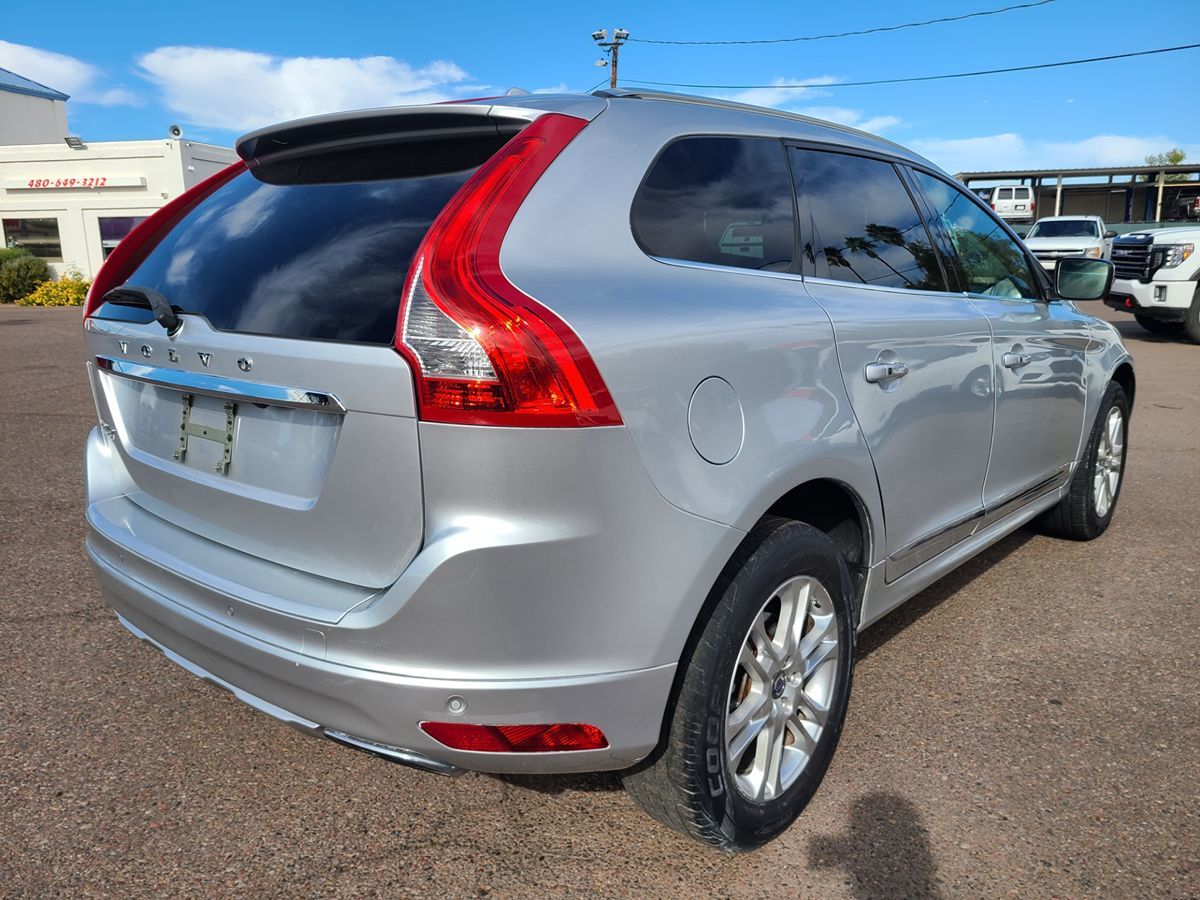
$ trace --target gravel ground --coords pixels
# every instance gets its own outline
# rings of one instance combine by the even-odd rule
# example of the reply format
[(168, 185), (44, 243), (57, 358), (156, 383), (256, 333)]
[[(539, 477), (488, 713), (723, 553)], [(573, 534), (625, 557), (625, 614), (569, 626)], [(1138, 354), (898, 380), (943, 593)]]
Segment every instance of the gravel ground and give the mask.
[(928, 590), (864, 635), (848, 723), (838, 755), (816, 800), (786, 835), (760, 852), (730, 857), (693, 844), (642, 816), (611, 775), (559, 778), (438, 777), (413, 771), (295, 733), (195, 679), (125, 633), (102, 603), (84, 557), (81, 447), (95, 416), (82, 373), (79, 311), (0, 308), (0, 574), (5, 618), (0, 637), (0, 894), (20, 896), (303, 894), (310, 895), (640, 895), (999, 896), (1197, 896), (1200, 892), (1200, 721), (1196, 687), (1200, 658), (1200, 397), (1200, 347), (1150, 337), (1122, 317), (1120, 325), (1138, 365), (1139, 384), (1126, 485), (1114, 525), (1102, 539), (1085, 546), (1020, 531)]

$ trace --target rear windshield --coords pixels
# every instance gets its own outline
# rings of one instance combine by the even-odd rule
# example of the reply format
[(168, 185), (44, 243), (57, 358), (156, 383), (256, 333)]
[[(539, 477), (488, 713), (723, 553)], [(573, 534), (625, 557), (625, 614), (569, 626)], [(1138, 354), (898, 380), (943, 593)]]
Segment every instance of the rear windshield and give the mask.
[(1026, 237), (1054, 238), (1059, 237), (1099, 237), (1099, 230), (1097, 224), (1086, 220), (1062, 221), (1043, 221), (1037, 223)]
[[(203, 315), (215, 329), (296, 338), (387, 344), (393, 340), (399, 303), (408, 267), (424, 234), (445, 204), (498, 145), (492, 144), (468, 153), (449, 154), (454, 171), (429, 171), (428, 152), (392, 147), (374, 150), (368, 165), (361, 159), (316, 160), (255, 169), (237, 176), (198, 205), (160, 242), (125, 283), (158, 290), (181, 312)], [(424, 165), (412, 165), (414, 152), (426, 158)], [(433, 157), (446, 169), (446, 155)]]

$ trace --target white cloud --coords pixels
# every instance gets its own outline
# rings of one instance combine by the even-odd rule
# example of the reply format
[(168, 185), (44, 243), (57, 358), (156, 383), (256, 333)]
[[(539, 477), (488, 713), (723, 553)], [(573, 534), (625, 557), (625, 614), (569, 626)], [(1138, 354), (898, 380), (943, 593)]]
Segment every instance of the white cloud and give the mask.
[(819, 76), (814, 78), (798, 79), (779, 77), (772, 79), (770, 87), (749, 89), (721, 94), (722, 98), (737, 102), (767, 107), (782, 108), (789, 108), (803, 98), (823, 95), (821, 91), (813, 91), (812, 88), (835, 83), (837, 79), (831, 76)]
[(1058, 141), (1043, 139), (1029, 139), (1012, 132), (986, 136), (952, 139), (912, 139), (907, 142), (910, 147), (950, 172), (1040, 168), (1057, 166), (1069, 168), (1143, 164), (1145, 156), (1178, 146), (1185, 150), (1189, 158), (1200, 158), (1200, 146), (1187, 146), (1166, 136), (1097, 135), (1074, 141)]
[(106, 106), (138, 104), (138, 98), (134, 93), (121, 86), (112, 84), (102, 69), (73, 57), (34, 47), (0, 40), (0, 67), (69, 95), (73, 102), (92, 103)]
[(877, 133), (902, 123), (898, 117), (888, 115), (868, 117), (862, 110), (833, 106), (804, 106), (819, 97), (827, 96), (829, 92), (820, 90), (822, 86), (836, 84), (838, 79), (832, 76), (818, 76), (811, 78), (801, 79), (778, 77), (772, 80), (770, 87), (754, 88), (718, 94), (724, 99), (797, 113), (846, 125), (866, 131)]
[(569, 92), (569, 87), (563, 82), (561, 82), (556, 85), (547, 87), (540, 87), (532, 90), (532, 94), (559, 94)]
[(878, 133), (901, 123), (901, 119), (895, 116), (888, 115), (869, 117), (864, 117), (863, 110), (829, 106), (814, 106), (792, 110), (804, 115), (853, 127), (867, 132)]
[(473, 87), (463, 84), (468, 74), (451, 61), (434, 61), (418, 68), (387, 55), (356, 58), (284, 57), (228, 48), (169, 46), (153, 50), (137, 59), (146, 77), (161, 89), (166, 106), (188, 123), (235, 130), (255, 128), (275, 122), (334, 111), (382, 106), (429, 103), (452, 98)]

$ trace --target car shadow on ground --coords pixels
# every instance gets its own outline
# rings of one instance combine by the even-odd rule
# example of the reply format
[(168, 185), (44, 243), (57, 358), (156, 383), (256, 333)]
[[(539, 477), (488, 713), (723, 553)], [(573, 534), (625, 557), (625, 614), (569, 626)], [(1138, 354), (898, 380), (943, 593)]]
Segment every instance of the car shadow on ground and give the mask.
[(942, 893), (928, 833), (915, 806), (902, 796), (885, 791), (874, 791), (854, 800), (846, 827), (835, 835), (815, 835), (808, 842), (809, 865), (814, 869), (831, 868), (843, 870), (848, 877), (848, 887), (855, 898), (915, 898), (938, 897)]

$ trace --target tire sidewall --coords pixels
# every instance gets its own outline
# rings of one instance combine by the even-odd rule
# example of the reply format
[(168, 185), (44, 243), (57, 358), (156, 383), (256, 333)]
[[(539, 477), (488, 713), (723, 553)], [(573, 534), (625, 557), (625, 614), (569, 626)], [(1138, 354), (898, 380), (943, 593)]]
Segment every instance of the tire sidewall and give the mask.
[[(1085, 483), (1087, 487), (1087, 521), (1089, 530), (1096, 536), (1106, 530), (1114, 515), (1124, 486), (1129, 447), (1129, 405), (1127, 395), (1119, 384), (1114, 383), (1109, 385), (1103, 398), (1093, 429), (1085, 462)], [(1122, 417), (1122, 428), (1123, 448), (1120, 472), (1116, 490), (1107, 512), (1103, 517), (1098, 514), (1095, 503), (1094, 481), (1098, 460), (1098, 449), (1110, 410), (1115, 406), (1120, 410)]]
[[(845, 563), (825, 534), (799, 522), (781, 526), (732, 580), (707, 627), (705, 637), (714, 658), (700, 661), (704, 668), (706, 705), (703, 718), (701, 756), (706, 774), (700, 799), (712, 821), (727, 840), (742, 850), (761, 845), (787, 828), (815, 793), (834, 754), (845, 717), (852, 677), (855, 631), (850, 580)], [(762, 803), (749, 800), (740, 793), (729, 770), (725, 752), (725, 723), (730, 683), (742, 644), (756, 616), (773, 591), (789, 579), (802, 574), (816, 578), (827, 590), (835, 607), (840, 647), (837, 678), (827, 723), (812, 757), (795, 782), (777, 799)]]

